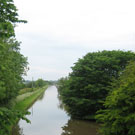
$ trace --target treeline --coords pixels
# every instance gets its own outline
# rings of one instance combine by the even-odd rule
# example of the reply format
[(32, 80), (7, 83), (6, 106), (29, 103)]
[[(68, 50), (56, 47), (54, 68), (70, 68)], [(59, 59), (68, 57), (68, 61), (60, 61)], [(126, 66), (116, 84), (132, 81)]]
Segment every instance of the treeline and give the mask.
[(67, 111), (71, 117), (81, 119), (93, 120), (95, 119), (101, 123), (102, 123), (100, 131), (102, 135), (135, 135), (135, 126), (134, 128), (135, 121), (135, 116), (134, 112), (135, 106), (135, 53), (128, 51), (123, 51), (117, 50), (119, 51), (105, 51), (89, 53), (81, 59), (78, 60), (72, 68), (72, 71), (67, 78), (61, 78), (58, 82), (58, 87), (59, 93), (63, 102), (66, 106)]
[(21, 86), (21, 89), (26, 88), (37, 88), (42, 87), (46, 85), (51, 85), (51, 82), (49, 81), (44, 80), (40, 78), (41, 79), (39, 79), (35, 81), (24, 81)]
[(24, 80), (20, 87), (18, 94), (20, 95), (28, 92), (32, 92), (38, 90), (39, 88), (43, 88), (45, 86), (51, 85), (53, 84), (49, 81), (46, 81), (42, 79), (39, 79), (35, 81), (31, 81), (27, 80), (27, 81)]
[(25, 23), (27, 22), (23, 20), (19, 20), (18, 17), (16, 6), (14, 5), (13, 0), (0, 0), (0, 135), (8, 135), (11, 125), (15, 123), (17, 118), (21, 118), (25, 119), (24, 117), (24, 113), (18, 111), (11, 108), (11, 100), (15, 98), (18, 94), (18, 90), (22, 84), (23, 79), (21, 75), (24, 75), (27, 70), (27, 58), (23, 56), (20, 52), (20, 43), (16, 40), (15, 35), (14, 29), (16, 25), (16, 23)]

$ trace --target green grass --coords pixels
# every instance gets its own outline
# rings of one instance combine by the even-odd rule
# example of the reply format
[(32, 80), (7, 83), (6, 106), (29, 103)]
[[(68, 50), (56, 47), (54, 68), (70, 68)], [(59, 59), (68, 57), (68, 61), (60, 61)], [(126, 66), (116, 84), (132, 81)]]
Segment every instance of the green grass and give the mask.
[(17, 97), (16, 103), (14, 107), (16, 109), (21, 111), (26, 110), (41, 96), (47, 88), (49, 86), (45, 86), (45, 87), (35, 90), (37, 91), (26, 93)]
[(21, 89), (19, 92), (19, 95), (21, 95), (25, 93), (34, 91), (38, 89), (39, 88), (23, 88), (25, 89)]

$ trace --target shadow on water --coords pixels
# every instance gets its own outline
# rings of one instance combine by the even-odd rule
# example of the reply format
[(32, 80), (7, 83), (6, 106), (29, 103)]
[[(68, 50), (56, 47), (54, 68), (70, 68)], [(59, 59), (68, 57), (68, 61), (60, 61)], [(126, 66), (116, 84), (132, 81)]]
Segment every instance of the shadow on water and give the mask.
[(62, 127), (63, 131), (61, 135), (97, 135), (98, 126), (95, 122), (91, 122), (78, 120), (70, 119), (66, 125)]
[(21, 128), (20, 127), (18, 124), (17, 125), (13, 127), (13, 131), (12, 135), (25, 135), (23, 133), (23, 129)]
[(44, 93), (41, 95), (40, 96), (37, 100), (38, 101), (42, 101), (45, 96), (45, 90)]

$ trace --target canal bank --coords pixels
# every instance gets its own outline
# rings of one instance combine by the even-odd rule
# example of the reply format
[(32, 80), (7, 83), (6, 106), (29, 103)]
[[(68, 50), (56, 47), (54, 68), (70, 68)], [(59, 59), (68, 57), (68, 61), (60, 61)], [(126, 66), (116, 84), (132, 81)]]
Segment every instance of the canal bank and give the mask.
[(79, 120), (75, 120), (70, 118), (67, 114), (65, 110), (61, 109), (60, 104), (60, 102), (58, 98), (58, 94), (57, 89), (55, 86), (51, 86), (46, 90), (45, 94), (41, 97), (30, 107), (28, 111), (32, 112), (30, 113), (32, 114), (27, 116), (27, 117), (31, 122), (31, 124), (29, 124), (22, 120), (20, 120), (18, 124), (15, 128), (13, 132), (13, 135), (70, 135), (96, 135), (97, 133), (98, 126), (95, 122), (91, 122)]
[(43, 95), (43, 94), (48, 87), (48, 85), (47, 85), (43, 87), (38, 89), (35, 91), (23, 94), (17, 97), (16, 101), (16, 105), (15, 103), (14, 107), (17, 111), (18, 110), (22, 111), (23, 110), (27, 110), (40, 96)]

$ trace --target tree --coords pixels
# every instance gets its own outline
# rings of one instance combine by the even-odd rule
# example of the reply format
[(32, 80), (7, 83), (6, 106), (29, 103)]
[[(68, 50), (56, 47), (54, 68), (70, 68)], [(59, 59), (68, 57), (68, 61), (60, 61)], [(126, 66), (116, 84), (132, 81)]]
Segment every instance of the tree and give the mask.
[(23, 79), (22, 80), (22, 75), (25, 74), (25, 70), (27, 66), (27, 58), (26, 58), (19, 52), (20, 48), (19, 49), (20, 43), (12, 39), (12, 40), (8, 41), (10, 42), (4, 43), (0, 42), (0, 61), (0, 88), (1, 86), (0, 93), (0, 105), (4, 104), (4, 105), (9, 103), (9, 101), (13, 98), (15, 98), (18, 93), (18, 90), (21, 83)]
[(43, 79), (39, 79), (36, 81), (35, 82), (36, 87), (42, 87), (46, 85), (46, 83)]
[(5, 107), (0, 107), (0, 135), (10, 135), (11, 133), (10, 129), (11, 131), (11, 126), (13, 126), (13, 124), (16, 124), (17, 120), (21, 118), (21, 119), (26, 120), (26, 122), (30, 123), (30, 121), (24, 116), (30, 114), (30, 113), (25, 111), (25, 112), (22, 113), (21, 111), (12, 109), (9, 109)]
[(13, 0), (0, 0), (0, 39), (7, 38), (7, 39), (13, 36), (15, 36), (14, 30), (15, 24), (16, 23), (21, 23), (21, 22), (25, 23), (28, 21), (23, 20), (19, 20), (18, 17), (17, 9), (15, 5), (14, 4)]
[(27, 58), (24, 57), (20, 52), (20, 44), (15, 38), (15, 34), (14, 30), (16, 23), (20, 23), (21, 22), (26, 23), (26, 21), (18, 19), (18, 15), (16, 7), (14, 4), (13, 0), (0, 0), (0, 134), (2, 135), (6, 135), (10, 134), (8, 129), (10, 129), (12, 124), (15, 124), (16, 120), (20, 118), (24, 118), (25, 113), (12, 109), (11, 106), (10, 101), (16, 97), (18, 93), (18, 90), (23, 80), (22, 75), (24, 75), (26, 70), (27, 70)]
[(105, 51), (99, 52), (89, 53), (81, 59), (78, 60), (78, 61), (72, 69), (73, 71), (70, 73), (69, 78), (63, 85), (65, 85), (65, 87), (60, 92), (63, 98), (62, 98), (68, 109), (69, 114), (73, 117), (77, 118), (86, 119), (94, 119), (94, 116), (97, 110), (103, 108), (103, 103), (105, 99), (108, 94), (108, 92), (112, 90), (111, 85), (111, 83), (114, 78), (117, 79), (122, 71), (123, 71), (130, 60), (135, 59), (135, 54), (132, 52), (128, 51), (126, 52), (118, 50), (119, 51)]
[(98, 115), (96, 117), (99, 122), (103, 123), (101, 127), (100, 132), (104, 135), (134, 135), (135, 133), (135, 112), (134, 114), (135, 106), (135, 62), (130, 62), (130, 64), (128, 65), (124, 71), (124, 72), (119, 78), (117, 81), (117, 84), (115, 81), (115, 87), (113, 90), (106, 99), (104, 106), (105, 106), (105, 109), (103, 110), (98, 111)]

